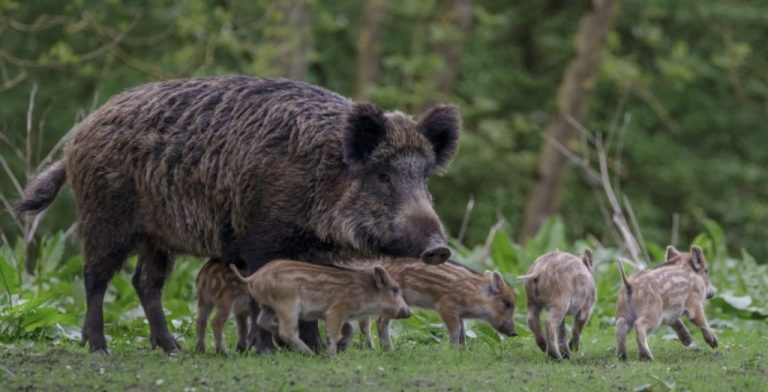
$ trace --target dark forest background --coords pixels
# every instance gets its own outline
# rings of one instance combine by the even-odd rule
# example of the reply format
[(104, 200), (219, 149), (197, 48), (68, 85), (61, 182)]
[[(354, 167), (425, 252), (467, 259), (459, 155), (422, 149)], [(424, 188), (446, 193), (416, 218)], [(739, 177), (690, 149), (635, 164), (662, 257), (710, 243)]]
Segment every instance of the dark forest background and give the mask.
[[(570, 238), (593, 238), (608, 243), (617, 242), (603, 190), (589, 167), (596, 167), (595, 138), (605, 141), (608, 168), (620, 197), (627, 196), (646, 241), (664, 245), (674, 240), (684, 249), (710, 218), (723, 226), (732, 252), (746, 247), (761, 263), (768, 257), (768, 128), (768, 1), (661, 0), (593, 1), (550, 0), (517, 2), (503, 0), (305, 1), (150, 0), (138, 1), (98, 0), (49, 1), (31, 0), (0, 0), (0, 178), (0, 190), (7, 202), (17, 198), (16, 177), (21, 184), (76, 122), (115, 93), (145, 82), (171, 78), (235, 73), (262, 76), (283, 76), (320, 85), (356, 99), (372, 101), (385, 108), (417, 114), (436, 101), (460, 104), (464, 121), (460, 152), (446, 175), (430, 181), (437, 208), (452, 235), (468, 245), (480, 244), (499, 217), (506, 222), (502, 229), (521, 241), (537, 231), (546, 216), (560, 216)], [(71, 193), (65, 189), (36, 231), (43, 236), (68, 228), (75, 219)], [(19, 235), (18, 222), (3, 211), (0, 226), (10, 242)]]

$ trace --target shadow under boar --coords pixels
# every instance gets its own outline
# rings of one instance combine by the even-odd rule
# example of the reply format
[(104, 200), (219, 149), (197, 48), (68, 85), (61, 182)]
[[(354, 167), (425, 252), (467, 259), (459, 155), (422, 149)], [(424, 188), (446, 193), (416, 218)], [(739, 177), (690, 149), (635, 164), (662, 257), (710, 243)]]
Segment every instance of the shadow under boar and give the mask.
[(657, 329), (663, 324), (671, 326), (684, 346), (689, 346), (692, 342), (692, 338), (680, 317), (685, 314), (700, 329), (707, 344), (714, 348), (718, 346), (717, 337), (709, 326), (704, 309), (704, 300), (712, 298), (716, 293), (708, 278), (708, 267), (701, 248), (693, 246), (690, 252), (681, 253), (669, 245), (666, 254), (666, 261), (652, 269), (641, 271), (627, 278), (622, 263), (618, 261), (623, 283), (616, 305), (616, 328), (617, 354), (623, 360), (627, 360), (626, 337), (630, 330), (635, 330), (640, 359), (651, 361), (653, 357), (647, 343), (647, 334)]
[[(596, 302), (596, 290), (593, 274), (593, 260), (591, 250), (586, 248), (581, 258), (571, 254), (557, 251), (545, 254), (536, 259), (526, 275), (519, 277), (524, 280), (527, 297), (528, 323), (538, 347), (553, 359), (570, 358), (570, 350), (578, 351), (581, 331), (588, 320)], [(569, 315), (574, 315), (574, 324), (570, 342), (566, 343), (567, 332), (564, 318)], [(540, 314), (545, 308), (548, 312), (545, 327), (546, 334), (542, 334), (540, 323)]]
[(403, 298), (401, 290), (396, 281), (381, 267), (362, 269), (317, 265), (304, 262), (288, 260), (274, 260), (247, 278), (243, 277), (234, 265), (230, 265), (237, 277), (245, 283), (250, 294), (262, 309), (257, 321), (260, 327), (268, 330), (296, 350), (308, 355), (315, 354), (299, 337), (298, 324), (300, 320), (312, 320), (325, 319), (329, 355), (335, 355), (339, 344), (343, 339), (348, 340), (350, 334), (348, 322), (365, 316), (378, 315), (395, 318), (408, 318), (412, 313)]
[[(449, 164), (458, 146), (460, 119), (456, 106), (438, 105), (416, 119), (400, 112), (384, 112), (371, 104), (357, 103), (320, 87), (283, 79), (265, 79), (240, 76), (180, 79), (147, 84), (117, 94), (78, 125), (68, 141), (63, 158), (31, 179), (16, 210), (20, 213), (37, 213), (48, 207), (67, 179), (76, 198), (79, 230), (85, 256), (84, 277), (87, 307), (81, 342), (90, 344), (91, 351), (108, 352), (103, 329), (103, 299), (108, 283), (130, 253), (138, 253), (139, 261), (132, 281), (150, 324), (150, 344), (172, 352), (180, 347), (167, 328), (161, 301), (163, 284), (171, 272), (176, 254), (243, 260), (251, 273), (272, 259), (285, 258), (322, 262), (342, 254), (369, 257), (379, 255), (419, 257), (427, 263), (443, 263), (450, 255), (442, 225), (433, 208), (426, 180), (431, 173), (443, 171)], [(314, 337), (313, 344), (318, 344), (315, 322)]]

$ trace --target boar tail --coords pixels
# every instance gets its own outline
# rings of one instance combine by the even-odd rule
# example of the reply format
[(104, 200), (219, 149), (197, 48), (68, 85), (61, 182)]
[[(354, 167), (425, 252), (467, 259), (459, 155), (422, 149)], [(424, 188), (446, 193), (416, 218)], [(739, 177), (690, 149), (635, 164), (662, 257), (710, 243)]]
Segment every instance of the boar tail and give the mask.
[(49, 166), (32, 178), (23, 193), (22, 198), (15, 207), (17, 213), (35, 215), (47, 208), (53, 201), (66, 180), (66, 162), (62, 159)]
[(626, 287), (628, 296), (631, 298), (632, 293), (632, 289), (628, 281), (624, 270), (623, 265), (620, 259), (617, 259), (617, 261), (621, 275), (623, 282), (624, 286)]
[(244, 277), (241, 274), (239, 270), (234, 263), (230, 263), (229, 266), (230, 268), (235, 274), (239, 280), (245, 283), (248, 283), (248, 280)]
[(534, 273), (530, 273), (532, 274), (528, 274), (520, 276), (517, 277), (518, 280), (523, 281), (530, 279), (536, 278), (538, 274)]

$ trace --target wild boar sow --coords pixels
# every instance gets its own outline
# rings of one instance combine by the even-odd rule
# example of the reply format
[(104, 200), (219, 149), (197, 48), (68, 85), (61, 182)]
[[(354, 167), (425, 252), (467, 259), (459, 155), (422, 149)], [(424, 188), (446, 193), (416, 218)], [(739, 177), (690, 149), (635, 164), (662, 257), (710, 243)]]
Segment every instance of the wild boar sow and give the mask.
[(385, 112), (370, 104), (356, 103), (323, 88), (287, 80), (227, 76), (166, 81), (139, 86), (115, 96), (80, 123), (68, 142), (64, 157), (30, 181), (18, 206), (20, 212), (36, 213), (48, 207), (66, 180), (73, 189), (78, 210), (78, 222), (85, 255), (84, 280), (88, 307), (81, 338), (95, 351), (106, 352), (102, 315), (103, 299), (107, 284), (129, 254), (136, 251), (140, 257), (133, 282), (150, 324), (150, 343), (169, 351), (179, 348), (166, 326), (161, 301), (163, 285), (172, 268), (175, 253), (244, 260), (250, 272), (276, 258), (322, 261), (343, 255), (385, 255), (419, 257), (427, 263), (443, 263), (450, 254), (441, 224), (433, 209), (426, 181), (427, 176), (448, 166), (458, 145), (460, 120), (456, 106), (438, 105), (416, 119), (399, 112)]

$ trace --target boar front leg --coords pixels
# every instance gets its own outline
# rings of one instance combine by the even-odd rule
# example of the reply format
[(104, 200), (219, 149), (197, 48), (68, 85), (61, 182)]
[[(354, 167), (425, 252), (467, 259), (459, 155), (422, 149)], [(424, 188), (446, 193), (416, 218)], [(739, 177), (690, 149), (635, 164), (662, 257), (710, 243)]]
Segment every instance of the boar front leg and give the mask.
[(703, 307), (700, 303), (693, 311), (688, 314), (692, 314), (691, 315), (690, 319), (701, 331), (704, 338), (706, 342), (710, 347), (715, 348), (718, 346), (718, 341), (716, 336), (708, 324), (706, 316)]
[(327, 340), (328, 338), (328, 353), (332, 356), (336, 355), (339, 349), (339, 344), (342, 340), (344, 332), (343, 330), (347, 324), (345, 315), (338, 311), (331, 310), (327, 315), (325, 321)]
[(350, 322), (345, 322), (342, 327), (341, 333), (341, 337), (337, 344), (337, 352), (342, 352), (346, 350), (352, 343), (354, 336), (354, 328)]
[(692, 338), (689, 332), (681, 319), (678, 319), (671, 323), (670, 324), (671, 328), (674, 330), (682, 344), (685, 346), (689, 346), (692, 342)]
[(570, 351), (569, 347), (567, 343), (567, 330), (565, 322), (565, 317), (560, 324), (558, 331), (558, 346), (562, 357), (566, 359), (570, 357)]
[(461, 345), (465, 345), (466, 339), (466, 332), (463, 318), (459, 318), (460, 328), (459, 344)]
[(366, 316), (358, 320), (358, 324), (361, 334), (363, 338), (363, 344), (369, 349), (374, 351), (374, 348), (370, 332), (370, 317)]
[(448, 330), (450, 338), (450, 343), (455, 346), (457, 345), (461, 345), (461, 329), (462, 325), (461, 318), (451, 309), (446, 306), (441, 306), (441, 304), (438, 304), (437, 309), (442, 319)]
[(390, 318), (383, 316), (379, 316), (377, 320), (377, 330), (379, 338), (381, 348), (388, 351), (392, 349), (392, 345), (391, 340), (389, 333), (389, 328)]
[(546, 352), (546, 342), (541, 329), (540, 323), (540, 319), (541, 307), (534, 304), (529, 301), (528, 306), (528, 312), (527, 319), (529, 327), (531, 331), (534, 335), (537, 346), (544, 352)]

